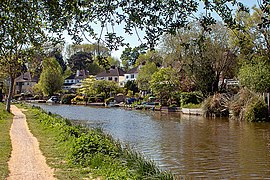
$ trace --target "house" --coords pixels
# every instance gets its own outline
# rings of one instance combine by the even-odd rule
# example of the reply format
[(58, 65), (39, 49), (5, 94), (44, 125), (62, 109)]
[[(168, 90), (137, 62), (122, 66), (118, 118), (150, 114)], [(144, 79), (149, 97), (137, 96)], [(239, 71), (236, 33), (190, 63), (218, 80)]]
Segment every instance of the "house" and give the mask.
[(38, 77), (36, 76), (31, 75), (31, 73), (29, 72), (25, 72), (27, 73), (22, 73), (20, 76), (15, 79), (15, 88), (14, 90), (15, 94), (22, 94), (22, 93), (26, 94), (30, 94), (34, 91), (31, 89), (35, 86), (34, 85), (38, 83)]
[(96, 75), (96, 79), (99, 80), (103, 80), (114, 81), (118, 83), (120, 87), (123, 87), (124, 85), (125, 76), (124, 75), (125, 73), (121, 68), (113, 66), (108, 70), (106, 72), (106, 70)]
[(76, 74), (72, 74), (64, 80), (64, 82), (63, 89), (66, 90), (76, 89), (82, 86), (81, 85), (82, 80), (83, 80), (88, 76), (88, 72), (84, 70), (78, 70), (77, 69)]
[(136, 67), (135, 67), (131, 69), (127, 72), (124, 74), (125, 78), (124, 83), (127, 83), (127, 81), (135, 81), (137, 79), (139, 68), (140, 70), (141, 65)]

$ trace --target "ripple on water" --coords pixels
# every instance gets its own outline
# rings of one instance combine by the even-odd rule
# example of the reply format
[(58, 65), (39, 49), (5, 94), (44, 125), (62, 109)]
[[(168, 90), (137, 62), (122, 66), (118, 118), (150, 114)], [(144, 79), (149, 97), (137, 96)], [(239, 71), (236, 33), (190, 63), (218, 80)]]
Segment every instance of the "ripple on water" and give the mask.
[(51, 106), (38, 104), (43, 108), (48, 111), (59, 114), (64, 117), (84, 121), (90, 126), (102, 128), (105, 132), (109, 133), (115, 138), (139, 151), (149, 158), (153, 159), (162, 169), (169, 169), (176, 175), (178, 179), (188, 179), (192, 178), (205, 179), (265, 179), (270, 178), (270, 137), (270, 123), (249, 123), (230, 121), (223, 119), (207, 119), (197, 116), (182, 116), (176, 113), (170, 114), (158, 112), (128, 111), (123, 109), (111, 108), (97, 108), (81, 106)]

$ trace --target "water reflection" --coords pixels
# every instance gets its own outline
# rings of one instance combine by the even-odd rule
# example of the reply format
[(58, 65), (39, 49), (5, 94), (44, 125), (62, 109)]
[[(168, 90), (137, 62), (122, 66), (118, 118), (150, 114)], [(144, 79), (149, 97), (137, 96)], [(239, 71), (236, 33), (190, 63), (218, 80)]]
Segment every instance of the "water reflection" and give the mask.
[(80, 106), (56, 106), (40, 105), (44, 109), (71, 119), (76, 119), (85, 121), (89, 126), (102, 128), (107, 132), (124, 143), (128, 143), (132, 147), (141, 152), (147, 157), (153, 159), (162, 168), (170, 170), (179, 177), (190, 178), (196, 178), (247, 179), (257, 179), (270, 178), (270, 123), (247, 123), (234, 121), (230, 121), (226, 119), (207, 119), (197, 116), (185, 116), (178, 113), (171, 113), (132, 111), (122, 109), (104, 108), (96, 108)]

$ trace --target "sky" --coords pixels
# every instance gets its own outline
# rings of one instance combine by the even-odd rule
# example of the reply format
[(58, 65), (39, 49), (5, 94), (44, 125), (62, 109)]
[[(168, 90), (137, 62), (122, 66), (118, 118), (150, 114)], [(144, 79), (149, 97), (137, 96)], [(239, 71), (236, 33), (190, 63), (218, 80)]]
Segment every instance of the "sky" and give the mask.
[[(125, 38), (125, 42), (128, 42), (132, 48), (133, 47), (140, 45), (141, 43), (135, 33), (131, 36), (126, 34), (125, 33), (122, 26), (117, 26), (119, 27), (115, 27), (115, 32), (120, 35), (121, 35)], [(254, 6), (254, 5), (258, 6), (257, 1), (258, 0), (240, 0), (243, 4), (250, 8)], [(119, 61), (123, 50), (126, 48), (124, 47), (119, 47), (119, 50), (115, 51), (112, 51), (112, 57), (114, 57), (118, 59)], [(71, 39), (67, 34), (65, 31), (64, 35), (66, 42), (66, 44), (72, 44), (72, 40)], [(97, 25), (92, 26), (99, 32), (100, 31), (100, 27)], [(143, 34), (141, 31), (140, 36), (141, 40), (143, 40)], [(89, 42), (85, 40), (81, 43), (89, 43)], [(197, 13), (200, 14), (200, 11)], [(95, 41), (91, 42), (94, 43)]]

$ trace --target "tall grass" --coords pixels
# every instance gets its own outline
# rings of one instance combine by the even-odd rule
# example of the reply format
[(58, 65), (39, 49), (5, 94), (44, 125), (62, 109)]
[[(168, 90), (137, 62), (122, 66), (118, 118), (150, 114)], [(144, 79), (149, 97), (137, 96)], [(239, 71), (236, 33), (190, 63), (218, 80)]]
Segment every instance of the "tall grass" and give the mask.
[(5, 179), (8, 175), (9, 174), (8, 165), (7, 163), (9, 159), (11, 152), (12, 147), (11, 146), (11, 142), (9, 132), (12, 122), (12, 115), (5, 110), (5, 105), (2, 103), (0, 103), (0, 179)]
[(48, 160), (49, 165), (55, 169), (55, 174), (58, 179), (80, 179), (94, 177), (102, 177), (105, 179), (173, 179), (172, 173), (163, 172), (158, 169), (154, 162), (147, 160), (140, 154), (131, 150), (130, 148), (123, 148), (120, 143), (112, 138), (111, 136), (104, 133), (99, 129), (89, 129), (82, 126), (77, 126), (71, 125), (70, 121), (62, 118), (56, 115), (50, 115), (39, 109), (32, 109), (30, 107), (26, 113), (30, 128), (33, 133), (38, 139), (40, 142), (41, 149)]

